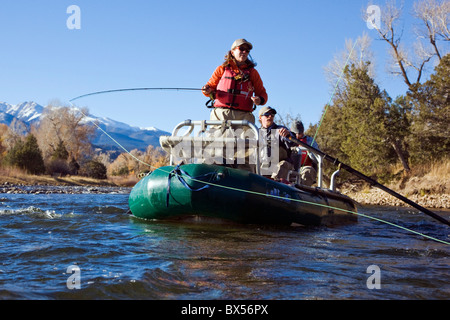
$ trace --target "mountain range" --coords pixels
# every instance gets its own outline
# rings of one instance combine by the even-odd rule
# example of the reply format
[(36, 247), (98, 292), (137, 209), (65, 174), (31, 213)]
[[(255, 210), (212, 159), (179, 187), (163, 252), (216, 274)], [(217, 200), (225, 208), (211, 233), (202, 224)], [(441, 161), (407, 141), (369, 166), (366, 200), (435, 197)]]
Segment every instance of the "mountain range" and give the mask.
[[(86, 123), (93, 121), (102, 129), (129, 151), (134, 149), (145, 150), (148, 145), (159, 146), (159, 137), (163, 135), (170, 135), (170, 133), (152, 127), (146, 128), (135, 127), (122, 122), (116, 121), (106, 117), (100, 117), (89, 114), (83, 121)], [(33, 124), (37, 126), (42, 118), (44, 107), (34, 102), (24, 102), (16, 105), (0, 102), (0, 122), (9, 126), (14, 119), (21, 120), (28, 128)], [(99, 129), (97, 129), (96, 135), (92, 142), (93, 148), (99, 148), (106, 151), (124, 151), (120, 147)]]

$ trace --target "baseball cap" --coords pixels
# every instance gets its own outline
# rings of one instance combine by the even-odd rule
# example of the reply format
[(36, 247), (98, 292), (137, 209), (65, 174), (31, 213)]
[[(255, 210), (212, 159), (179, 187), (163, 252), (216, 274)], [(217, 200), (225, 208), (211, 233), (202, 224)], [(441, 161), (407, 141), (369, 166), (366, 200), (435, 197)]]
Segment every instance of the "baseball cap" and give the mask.
[(290, 131), (294, 133), (303, 133), (304, 131), (304, 126), (302, 122), (297, 120), (295, 121), (293, 121), (290, 128)]
[(251, 51), (253, 47), (252, 44), (245, 39), (238, 39), (234, 41), (231, 47), (231, 51), (232, 50), (236, 47), (238, 47), (244, 44), (248, 45), (250, 48)]
[(278, 112), (275, 109), (269, 106), (264, 106), (266, 107), (262, 107), (259, 112), (259, 116), (261, 116), (266, 113), (268, 112), (272, 112), (274, 115)]

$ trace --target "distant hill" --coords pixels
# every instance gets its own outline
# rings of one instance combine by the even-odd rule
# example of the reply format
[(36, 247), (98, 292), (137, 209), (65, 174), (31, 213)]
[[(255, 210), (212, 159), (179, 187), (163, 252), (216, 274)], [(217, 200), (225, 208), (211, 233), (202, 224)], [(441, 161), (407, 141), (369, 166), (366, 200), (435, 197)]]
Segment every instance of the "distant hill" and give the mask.
[[(98, 117), (90, 114), (84, 121), (87, 122), (94, 121), (107, 133), (129, 151), (134, 149), (145, 150), (150, 145), (159, 146), (159, 137), (163, 135), (170, 135), (170, 133), (152, 127), (146, 128), (141, 128), (130, 125), (104, 117)], [(41, 119), (44, 107), (34, 102), (25, 102), (16, 105), (0, 102), (0, 122), (9, 126), (15, 118), (20, 120), (28, 127), (32, 124), (38, 125)], [(92, 142), (94, 148), (99, 148), (108, 151), (123, 151), (119, 146), (106, 135), (101, 130), (97, 129), (97, 133)]]

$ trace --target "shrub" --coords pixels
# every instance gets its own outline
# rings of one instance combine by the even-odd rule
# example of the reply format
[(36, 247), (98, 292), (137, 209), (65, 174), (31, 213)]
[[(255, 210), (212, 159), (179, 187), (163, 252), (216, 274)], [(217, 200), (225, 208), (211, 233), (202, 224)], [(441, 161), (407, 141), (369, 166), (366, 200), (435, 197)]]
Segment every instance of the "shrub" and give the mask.
[(80, 166), (74, 158), (72, 157), (68, 164), (69, 171), (71, 175), (77, 175), (80, 168)]
[(24, 143), (21, 139), (15, 144), (8, 154), (6, 158), (7, 163), (12, 166), (16, 166), (27, 171), (32, 174), (41, 174), (45, 173), (45, 168), (43, 159), (41, 151), (38, 146), (36, 138), (30, 133), (26, 138)]
[(125, 166), (123, 166), (121, 167), (116, 170), (112, 172), (112, 175), (117, 176), (122, 176), (126, 175), (125, 176), (129, 175), (129, 169)]
[(95, 160), (90, 160), (81, 166), (79, 173), (80, 175), (97, 179), (107, 179), (107, 173), (106, 175), (107, 170), (104, 164)]
[(68, 165), (66, 161), (62, 159), (57, 159), (50, 161), (46, 166), (48, 174), (52, 175), (65, 176), (71, 173)]

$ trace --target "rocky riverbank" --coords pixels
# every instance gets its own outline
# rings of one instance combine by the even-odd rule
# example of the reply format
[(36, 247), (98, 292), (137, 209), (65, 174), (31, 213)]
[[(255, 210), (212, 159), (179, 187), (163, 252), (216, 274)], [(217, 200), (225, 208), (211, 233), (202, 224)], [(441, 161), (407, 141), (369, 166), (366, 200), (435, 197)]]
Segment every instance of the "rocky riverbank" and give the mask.
[[(414, 202), (426, 208), (446, 209), (450, 209), (450, 181), (435, 179), (420, 178), (414, 177), (400, 183), (388, 185), (385, 186)], [(339, 191), (347, 195), (362, 205), (409, 206), (397, 198), (378, 188), (372, 187), (361, 181), (343, 183)]]
[[(358, 192), (345, 191), (341, 192), (347, 195), (359, 203), (363, 205), (398, 206), (408, 206), (404, 202), (380, 189), (372, 188), (371, 189)], [(450, 194), (433, 194), (419, 195), (421, 194), (406, 195), (406, 196), (401, 193), (396, 191), (404, 196), (410, 200), (426, 208), (450, 209)]]
[[(0, 193), (15, 194), (49, 194), (53, 193), (66, 194), (79, 194), (88, 193), (93, 194), (116, 193), (129, 193), (131, 188), (127, 187), (101, 186), (32, 186), (21, 184), (17, 185), (5, 181), (0, 187)], [(404, 202), (380, 189), (375, 188), (365, 189), (357, 191), (347, 185), (341, 192), (347, 195), (362, 205), (399, 206), (407, 206)], [(426, 208), (450, 209), (450, 194), (428, 194), (422, 195), (418, 194), (406, 195), (401, 192), (393, 190), (405, 196), (409, 199)]]
[(109, 186), (91, 186), (87, 185), (83, 186), (70, 186), (64, 185), (60, 186), (54, 185), (37, 185), (35, 186), (23, 184), (13, 184), (8, 182), (4, 182), (4, 183), (0, 185), (0, 193), (13, 194), (87, 194), (94, 194), (117, 193), (130, 193), (131, 188), (127, 187)]
[[(60, 179), (51, 181), (41, 181), (9, 182), (4, 179), (0, 184), (0, 193), (31, 194), (40, 194), (59, 193), (64, 194), (101, 193), (130, 193), (131, 186), (121, 186), (107, 181), (79, 180), (64, 180)], [(426, 208), (446, 209), (450, 209), (450, 181), (434, 179), (419, 178), (413, 178), (396, 185), (386, 185), (387, 187)], [(404, 202), (380, 189), (370, 187), (362, 181), (351, 181), (343, 184), (338, 190), (342, 193), (347, 195), (362, 205), (399, 206), (408, 206)]]
[(58, 177), (46, 175), (37, 175), (18, 174), (14, 175), (8, 174), (1, 174), (0, 170), (0, 193), (35, 194), (58, 193), (72, 194), (89, 193), (129, 193), (132, 186), (139, 180), (136, 178), (130, 178), (114, 179), (114, 177), (110, 179), (96, 179), (79, 176), (72, 176)]

